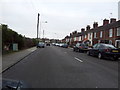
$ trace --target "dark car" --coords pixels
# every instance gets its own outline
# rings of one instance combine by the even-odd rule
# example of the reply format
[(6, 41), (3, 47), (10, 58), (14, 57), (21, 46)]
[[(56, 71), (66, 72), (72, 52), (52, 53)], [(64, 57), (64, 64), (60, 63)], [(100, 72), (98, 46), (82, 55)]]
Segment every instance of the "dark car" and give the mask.
[(112, 58), (115, 60), (119, 60), (118, 59), (120, 56), (120, 49), (115, 48), (113, 45), (109, 44), (97, 43), (99, 44), (95, 44), (92, 49), (91, 49), (86, 53), (89, 55), (96, 56), (100, 59), (105, 57)]
[(45, 43), (44, 42), (40, 42), (37, 44), (37, 48), (44, 48), (45, 47)]
[(2, 81), (2, 90), (22, 90), (20, 89), (24, 90), (22, 89), (27, 90), (24, 88), (30, 88), (30, 86), (24, 82), (23, 81), (15, 80), (7, 79), (3, 78)]
[(73, 45), (73, 51), (83, 52), (87, 52), (89, 48), (86, 44), (81, 43), (77, 43), (74, 47)]
[(46, 43), (46, 46), (50, 46), (50, 43)]

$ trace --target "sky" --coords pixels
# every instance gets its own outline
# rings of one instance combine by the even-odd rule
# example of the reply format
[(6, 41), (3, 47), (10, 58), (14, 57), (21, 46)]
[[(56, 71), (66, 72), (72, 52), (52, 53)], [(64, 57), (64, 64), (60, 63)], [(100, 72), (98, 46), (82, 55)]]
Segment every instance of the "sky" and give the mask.
[[(81, 28), (86, 28), (87, 25), (90, 25), (92, 29), (93, 28), (93, 24), (94, 22), (98, 22), (98, 24), (100, 27), (103, 23), (103, 19), (107, 18), (105, 19), (116, 18), (118, 21), (118, 1), (120, 0), (0, 0), (0, 24), (7, 24), (9, 28), (13, 29), (15, 31), (24, 36), (25, 35), (26, 37), (35, 38), (37, 37), (37, 16), (39, 12), (40, 14), (39, 34), (40, 39), (41, 38), (44, 38), (42, 37), (53, 39), (62, 39), (67, 35), (76, 30), (79, 32), (81, 31)], [(44, 37), (43, 34), (43, 29), (44, 31)], [(47, 22), (47, 23), (44, 22), (48, 21)]]

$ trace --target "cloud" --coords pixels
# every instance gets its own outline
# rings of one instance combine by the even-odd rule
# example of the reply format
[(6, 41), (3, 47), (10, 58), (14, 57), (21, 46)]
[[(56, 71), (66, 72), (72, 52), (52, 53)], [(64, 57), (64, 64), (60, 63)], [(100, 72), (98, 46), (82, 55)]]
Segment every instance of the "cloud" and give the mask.
[(91, 3), (96, 2), (94, 3), (99, 2), (118, 2), (120, 0), (35, 0), (35, 1), (43, 3), (80, 3), (84, 2), (87, 3)]
[[(86, 25), (90, 24), (92, 27), (93, 22), (95, 21), (102, 22), (101, 19), (103, 19), (107, 17), (109, 17), (109, 13), (111, 13), (111, 11), (116, 18), (117, 9), (117, 5), (116, 1), (118, 0), (100, 0), (100, 2), (95, 0), (53, 0), (3, 0), (1, 1), (0, 2), (0, 6), (2, 6), (2, 9), (0, 13), (0, 19), (2, 19), (1, 23), (5, 23), (12, 29), (23, 35), (25, 35), (29, 37), (36, 37), (36, 30), (37, 18), (37, 14), (40, 13), (40, 21), (44, 21), (46, 20), (49, 22), (46, 24), (42, 24), (42, 29), (46, 30), (45, 31), (45, 35), (51, 38), (64, 38), (64, 36), (68, 34), (77, 29), (79, 32), (82, 27), (86, 27)], [(53, 34), (56, 33), (57, 33), (57, 35)]]

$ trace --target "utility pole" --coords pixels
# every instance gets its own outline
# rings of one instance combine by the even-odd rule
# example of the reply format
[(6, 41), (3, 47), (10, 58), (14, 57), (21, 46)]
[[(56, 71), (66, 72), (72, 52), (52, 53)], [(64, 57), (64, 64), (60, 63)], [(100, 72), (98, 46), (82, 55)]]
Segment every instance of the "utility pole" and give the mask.
[(37, 23), (37, 40), (38, 42), (38, 38), (39, 26), (39, 18), (40, 14), (38, 12)]
[(44, 29), (43, 31), (43, 40), (44, 38)]

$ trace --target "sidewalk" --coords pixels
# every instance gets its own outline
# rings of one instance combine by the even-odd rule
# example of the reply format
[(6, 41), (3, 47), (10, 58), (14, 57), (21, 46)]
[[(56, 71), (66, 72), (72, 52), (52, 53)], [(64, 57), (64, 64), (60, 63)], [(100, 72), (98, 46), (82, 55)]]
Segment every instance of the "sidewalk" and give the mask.
[[(27, 49), (17, 52), (12, 53), (7, 55), (3, 55), (2, 58), (2, 73), (4, 71), (15, 64), (16, 63), (18, 62), (25, 57), (37, 49), (36, 47), (32, 47), (32, 48)], [(0, 71), (0, 73), (1, 73), (1, 72)]]

